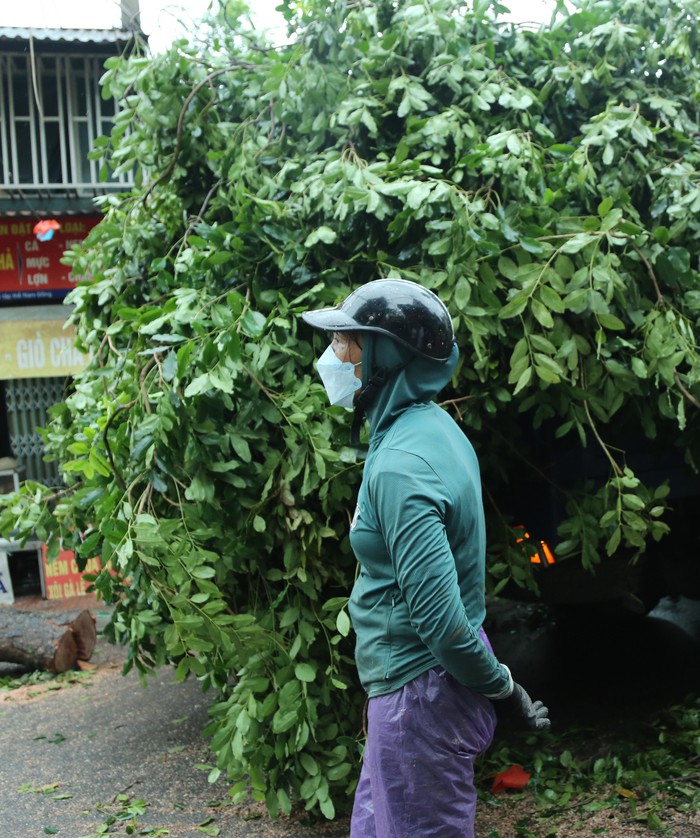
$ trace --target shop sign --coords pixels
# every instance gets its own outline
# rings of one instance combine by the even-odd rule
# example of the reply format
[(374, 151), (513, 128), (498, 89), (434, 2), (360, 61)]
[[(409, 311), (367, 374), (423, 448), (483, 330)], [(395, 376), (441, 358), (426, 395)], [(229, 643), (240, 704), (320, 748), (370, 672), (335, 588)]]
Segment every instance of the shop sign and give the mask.
[(62, 311), (62, 318), (3, 320), (0, 326), (0, 380), (9, 380), (44, 377), (66, 377), (81, 371), (89, 358), (74, 347), (75, 331), (72, 325), (66, 326), (64, 318), (67, 312)]
[(4, 604), (8, 605), (14, 603), (14, 595), (13, 588), (8, 565), (8, 553), (0, 548), (0, 604)]
[(88, 561), (85, 569), (82, 573), (78, 570), (73, 551), (60, 551), (58, 557), (50, 563), (47, 558), (47, 549), (45, 544), (42, 549), (42, 559), (44, 571), (46, 599), (62, 599), (85, 594), (90, 584), (83, 577), (84, 573), (96, 574), (101, 570), (99, 558), (93, 558)]
[(84, 277), (72, 276), (69, 266), (60, 263), (64, 251), (83, 240), (91, 229), (101, 220), (100, 216), (84, 217), (63, 217), (55, 219), (60, 226), (50, 239), (40, 240), (35, 230), (35, 220), (0, 217), (0, 303), (60, 300)]

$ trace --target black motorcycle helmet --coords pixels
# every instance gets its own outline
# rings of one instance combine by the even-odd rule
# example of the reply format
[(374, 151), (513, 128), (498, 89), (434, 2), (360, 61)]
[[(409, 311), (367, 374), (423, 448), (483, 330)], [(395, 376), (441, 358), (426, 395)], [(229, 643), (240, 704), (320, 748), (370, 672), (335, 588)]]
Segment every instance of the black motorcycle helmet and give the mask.
[(451, 319), (446, 307), (433, 292), (414, 282), (401, 279), (382, 279), (369, 282), (355, 290), (339, 306), (303, 313), (302, 318), (313, 327), (331, 332), (356, 331), (367, 331), (385, 334), (409, 348), (416, 354), (437, 361), (445, 361), (450, 355), (454, 341), (454, 333)]
[[(416, 355), (438, 362), (444, 362), (450, 357), (455, 339), (451, 318), (444, 304), (433, 292), (414, 282), (400, 279), (382, 279), (369, 282), (353, 291), (339, 306), (302, 313), (302, 318), (313, 327), (331, 332), (374, 332), (386, 335), (407, 347)], [(404, 366), (389, 368), (380, 364), (372, 364), (374, 372), (369, 381), (365, 381), (355, 400), (355, 412), (351, 432), (351, 444), (359, 444), (360, 429), (365, 413), (388, 378)]]

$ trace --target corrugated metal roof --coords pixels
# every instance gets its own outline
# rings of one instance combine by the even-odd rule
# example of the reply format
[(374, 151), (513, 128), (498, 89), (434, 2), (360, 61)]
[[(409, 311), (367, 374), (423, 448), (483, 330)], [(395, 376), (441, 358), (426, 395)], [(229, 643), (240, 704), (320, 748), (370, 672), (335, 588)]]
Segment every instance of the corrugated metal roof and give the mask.
[(0, 27), (0, 41), (29, 41), (32, 37), (34, 41), (55, 42), (95, 44), (125, 43), (130, 41), (135, 36), (131, 31), (116, 29), (57, 29), (18, 27)]

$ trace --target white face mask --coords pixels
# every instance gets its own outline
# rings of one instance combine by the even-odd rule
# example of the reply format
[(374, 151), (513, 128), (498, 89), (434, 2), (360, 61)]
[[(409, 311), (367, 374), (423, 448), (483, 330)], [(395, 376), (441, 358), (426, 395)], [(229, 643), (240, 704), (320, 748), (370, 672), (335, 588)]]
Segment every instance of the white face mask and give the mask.
[(354, 394), (361, 386), (361, 380), (355, 376), (355, 367), (362, 363), (355, 364), (339, 361), (330, 345), (317, 361), (317, 369), (327, 393), (331, 405), (337, 405), (349, 408), (353, 407)]

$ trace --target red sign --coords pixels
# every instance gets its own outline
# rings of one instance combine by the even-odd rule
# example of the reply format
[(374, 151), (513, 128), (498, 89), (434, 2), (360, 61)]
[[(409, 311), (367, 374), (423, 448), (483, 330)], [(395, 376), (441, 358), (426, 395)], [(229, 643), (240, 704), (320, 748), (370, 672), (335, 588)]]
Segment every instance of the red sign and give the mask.
[[(85, 594), (90, 584), (83, 579), (83, 574), (79, 571), (72, 551), (61, 551), (54, 561), (48, 563), (46, 546), (43, 544), (42, 555), (45, 584), (45, 594), (47, 599), (62, 599)], [(100, 562), (98, 558), (92, 558), (87, 563), (84, 573), (98, 573), (100, 569)]]
[(69, 267), (60, 262), (65, 250), (82, 241), (90, 230), (101, 220), (100, 216), (84, 217), (62, 217), (55, 219), (60, 226), (49, 240), (40, 241), (39, 234), (35, 233), (36, 219), (27, 219), (0, 217), (0, 302), (22, 302), (30, 300), (51, 300), (62, 299), (82, 277), (73, 277)]

